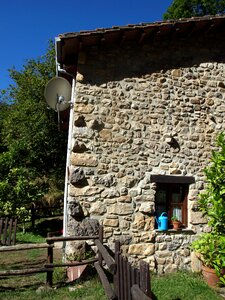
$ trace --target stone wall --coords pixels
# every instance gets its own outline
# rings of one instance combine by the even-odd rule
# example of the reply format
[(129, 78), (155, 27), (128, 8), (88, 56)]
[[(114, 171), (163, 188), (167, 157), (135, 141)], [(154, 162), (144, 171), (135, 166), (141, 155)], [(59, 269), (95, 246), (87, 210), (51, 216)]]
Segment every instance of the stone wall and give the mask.
[[(206, 221), (198, 210), (196, 201), (198, 193), (204, 188), (204, 176), (202, 170), (208, 163), (217, 133), (224, 130), (225, 98), (225, 65), (221, 56), (223, 43), (216, 37), (207, 40), (197, 37), (190, 40), (169, 40), (159, 43), (141, 45), (133, 45), (102, 47), (91, 47), (82, 54), (82, 61), (78, 66), (74, 112), (73, 132), (70, 162), (70, 183), (68, 193), (68, 233), (73, 234), (77, 224), (86, 218), (98, 220), (104, 227), (104, 236), (110, 245), (118, 238), (124, 245), (124, 250), (131, 258), (138, 259), (143, 258), (149, 261), (152, 269), (161, 272), (166, 272), (179, 268), (190, 267), (190, 252), (187, 246), (196, 233), (207, 230), (205, 226)], [(181, 233), (161, 233), (156, 231), (154, 215), (155, 203), (155, 184), (150, 182), (151, 174), (194, 176), (196, 183), (190, 185), (188, 199), (188, 230)]]

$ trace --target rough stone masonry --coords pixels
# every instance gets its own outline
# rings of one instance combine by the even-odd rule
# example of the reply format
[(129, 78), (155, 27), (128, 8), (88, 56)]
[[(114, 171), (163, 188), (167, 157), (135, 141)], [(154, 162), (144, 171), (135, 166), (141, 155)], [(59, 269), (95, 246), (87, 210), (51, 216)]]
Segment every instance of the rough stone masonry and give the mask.
[[(133, 43), (122, 46), (92, 46), (82, 53), (82, 60), (78, 65), (75, 99), (72, 144), (70, 159), (70, 178), (68, 204), (68, 233), (73, 234), (78, 230), (81, 234), (86, 230), (82, 226), (84, 220), (89, 220), (89, 232), (96, 232), (96, 222), (104, 225), (104, 238), (111, 246), (117, 238), (123, 243), (123, 250), (133, 259), (144, 259), (150, 263), (151, 269), (160, 273), (173, 271), (182, 268), (190, 268), (191, 260), (189, 244), (195, 237), (196, 233), (207, 231), (206, 221), (198, 210), (197, 196), (204, 187), (204, 178), (203, 169), (208, 163), (217, 133), (224, 131), (225, 97), (225, 71), (223, 42), (216, 36), (206, 38), (197, 36), (192, 38), (167, 40), (160, 43), (137, 45)], [(196, 182), (190, 185), (188, 197), (188, 227), (180, 233), (155, 231), (155, 194), (156, 184), (150, 181), (151, 174), (194, 176)]]

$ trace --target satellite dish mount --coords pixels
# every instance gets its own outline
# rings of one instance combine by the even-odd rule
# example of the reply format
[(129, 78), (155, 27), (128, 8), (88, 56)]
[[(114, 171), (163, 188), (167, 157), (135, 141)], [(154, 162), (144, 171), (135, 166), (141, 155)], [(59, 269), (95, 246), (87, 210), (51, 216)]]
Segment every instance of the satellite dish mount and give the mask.
[(72, 88), (71, 85), (65, 78), (61, 77), (55, 77), (48, 81), (45, 88), (44, 95), (44, 96), (49, 107), (55, 110), (58, 114), (58, 122), (60, 125), (60, 112), (65, 110), (70, 107), (71, 101), (71, 92)]

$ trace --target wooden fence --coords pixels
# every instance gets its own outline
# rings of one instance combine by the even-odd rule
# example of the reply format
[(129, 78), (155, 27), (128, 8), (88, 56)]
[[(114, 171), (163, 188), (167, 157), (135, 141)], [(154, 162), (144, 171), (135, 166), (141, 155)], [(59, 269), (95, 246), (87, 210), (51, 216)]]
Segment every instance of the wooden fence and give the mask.
[(13, 217), (1, 217), (0, 220), (0, 245), (15, 245), (16, 241), (16, 236), (17, 222), (17, 218)]
[[(4, 246), (0, 247), (0, 252), (13, 251), (19, 251), (33, 249), (40, 249), (47, 248), (47, 263), (38, 268), (34, 268), (18, 270), (10, 270), (0, 271), (0, 276), (9, 276), (28, 275), (30, 274), (46, 272), (46, 283), (51, 286), (53, 283), (53, 276), (54, 268), (61, 267), (80, 266), (86, 264), (93, 264), (98, 274), (105, 291), (107, 298), (111, 300), (151, 300), (152, 296), (150, 286), (150, 278), (149, 265), (143, 261), (140, 264), (140, 269), (134, 267), (129, 263), (127, 258), (122, 255), (119, 242), (115, 242), (115, 253), (112, 255), (107, 247), (103, 245), (103, 227), (100, 225), (99, 234), (94, 236), (85, 236), (49, 237), (46, 239), (46, 243), (38, 244), (22, 244), (11, 246)], [(53, 263), (54, 255), (54, 243), (58, 242), (75, 241), (78, 240), (93, 240), (98, 250), (97, 257), (93, 257), (93, 258), (77, 262)], [(109, 279), (109, 272), (113, 277), (113, 283), (112, 285)]]

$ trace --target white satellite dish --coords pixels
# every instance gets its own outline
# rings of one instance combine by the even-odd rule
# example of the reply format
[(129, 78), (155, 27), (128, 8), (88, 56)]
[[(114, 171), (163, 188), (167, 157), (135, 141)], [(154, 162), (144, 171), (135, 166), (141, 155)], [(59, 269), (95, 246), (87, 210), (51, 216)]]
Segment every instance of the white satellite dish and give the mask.
[(70, 84), (65, 78), (59, 77), (55, 77), (50, 80), (49, 81), (46, 85), (44, 93), (44, 96), (49, 107), (53, 109), (58, 112), (61, 111), (65, 110), (70, 106), (71, 96), (71, 89), (72, 89)]

